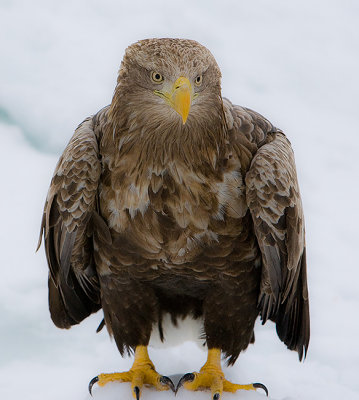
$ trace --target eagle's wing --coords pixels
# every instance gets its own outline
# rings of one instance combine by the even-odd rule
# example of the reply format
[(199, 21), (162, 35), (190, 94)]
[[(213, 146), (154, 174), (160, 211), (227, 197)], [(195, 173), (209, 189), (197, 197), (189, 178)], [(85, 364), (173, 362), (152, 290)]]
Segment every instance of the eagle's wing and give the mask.
[(45, 204), (39, 242), (40, 247), (42, 234), (44, 234), (46, 256), (49, 267), (49, 304), (52, 320), (58, 327), (67, 328), (82, 321), (86, 317), (100, 308), (99, 284), (94, 263), (92, 233), (93, 218), (97, 208), (97, 192), (101, 169), (97, 139), (94, 132), (94, 118), (87, 118), (77, 129), (59, 160), (52, 179)]
[(246, 177), (246, 191), (247, 201), (254, 223), (254, 230), (262, 256), (262, 273), (259, 303), (260, 313), (264, 324), (267, 319), (275, 320), (278, 335), (289, 349), (297, 350), (300, 360), (306, 352), (309, 342), (309, 312), (306, 265), (305, 237), (303, 212), (297, 179), (294, 157), (290, 143), (282, 132), (278, 131), (267, 136), (267, 143), (260, 147), (254, 157)]

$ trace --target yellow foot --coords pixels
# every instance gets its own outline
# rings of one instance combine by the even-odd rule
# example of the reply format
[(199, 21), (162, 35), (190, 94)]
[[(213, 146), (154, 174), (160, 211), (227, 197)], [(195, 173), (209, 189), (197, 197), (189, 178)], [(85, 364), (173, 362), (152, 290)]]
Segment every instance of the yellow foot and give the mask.
[(220, 363), (220, 349), (210, 349), (208, 353), (208, 360), (200, 370), (200, 372), (189, 373), (184, 375), (179, 382), (177, 386), (176, 393), (182, 385), (186, 389), (195, 391), (209, 389), (211, 390), (212, 400), (220, 400), (222, 395), (223, 391), (235, 393), (238, 390), (256, 390), (259, 388), (263, 389), (268, 397), (268, 390), (262, 383), (244, 384), (246, 385), (232, 383), (225, 379)]
[(137, 346), (135, 354), (135, 360), (133, 365), (129, 371), (118, 373), (102, 373), (92, 379), (89, 384), (89, 391), (92, 396), (92, 387), (96, 382), (99, 386), (103, 386), (110, 382), (118, 381), (121, 382), (130, 382), (133, 396), (136, 400), (139, 400), (141, 391), (143, 385), (150, 385), (161, 391), (170, 389), (175, 391), (173, 382), (167, 376), (162, 376), (156, 372), (154, 365), (148, 356), (147, 349), (145, 346)]

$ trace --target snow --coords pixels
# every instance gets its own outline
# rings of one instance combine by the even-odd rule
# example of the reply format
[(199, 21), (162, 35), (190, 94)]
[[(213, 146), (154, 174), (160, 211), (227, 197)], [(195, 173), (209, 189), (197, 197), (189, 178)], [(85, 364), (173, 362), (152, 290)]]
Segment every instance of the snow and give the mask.
[[(43, 248), (35, 254), (43, 204), (54, 166), (61, 151), (79, 122), (111, 101), (117, 71), (125, 48), (136, 40), (148, 37), (185, 37), (198, 40), (213, 52), (223, 72), (223, 93), (234, 102), (257, 110), (286, 132), (294, 147), (306, 218), (312, 334), (307, 360), (303, 363), (278, 340), (273, 323), (256, 327), (256, 343), (243, 353), (234, 367), (224, 369), (228, 379), (242, 383), (261, 382), (267, 385), (271, 399), (359, 399), (359, 321), (358, 264), (356, 257), (358, 214), (357, 202), (359, 170), (356, 163), (358, 152), (359, 31), (358, 27), (359, 5), (356, 0), (314, 0), (306, 3), (300, 0), (214, 1), (209, 0), (172, 2), (159, 0), (129, 2), (110, 0), (97, 1), (3, 0), (0, 4), (0, 164), (2, 187), (0, 201), (1, 219), (0, 340), (0, 398), (5, 399), (89, 399), (87, 384), (97, 373), (126, 370), (131, 366), (131, 358), (122, 359), (105, 331), (94, 333), (102, 318), (100, 312), (67, 332), (54, 327), (49, 317), (47, 302), (47, 268)], [(159, 372), (168, 375), (199, 370), (207, 355), (191, 341), (171, 348), (150, 348), (150, 354)], [(131, 399), (129, 384), (110, 384), (104, 388), (94, 387), (94, 400)], [(265, 399), (260, 391), (223, 395), (223, 399)], [(171, 394), (144, 389), (142, 398), (146, 400), (172, 398)], [(176, 398), (210, 399), (209, 392), (189, 393), (181, 390)]]

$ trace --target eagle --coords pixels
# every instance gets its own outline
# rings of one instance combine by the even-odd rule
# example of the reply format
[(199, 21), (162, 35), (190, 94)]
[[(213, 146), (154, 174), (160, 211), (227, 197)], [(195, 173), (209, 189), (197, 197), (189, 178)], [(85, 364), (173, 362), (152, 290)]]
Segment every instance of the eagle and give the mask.
[[(134, 398), (139, 399), (144, 385), (151, 385), (158, 390), (177, 390), (182, 386), (188, 390), (209, 389), (213, 400), (220, 400), (223, 391), (268, 389), (261, 383), (236, 384), (226, 380), (220, 364), (223, 357), (232, 366), (241, 352), (254, 342), (254, 327), (257, 317), (275, 322), (278, 336), (288, 349), (297, 351), (301, 361), (307, 352), (310, 334), (304, 218), (292, 147), (284, 133), (255, 111), (233, 104), (221, 95), (221, 72), (215, 59), (207, 48), (193, 40), (164, 38), (139, 40), (125, 50), (111, 104), (84, 120), (77, 128), (57, 163), (44, 206), (39, 244), (43, 235), (48, 267), (49, 308), (53, 322), (58, 328), (69, 328), (102, 308), (106, 328), (115, 341), (121, 355), (134, 354), (133, 366), (126, 372), (99, 374), (89, 384), (90, 393), (94, 383), (102, 386), (111, 381), (130, 382)], [(203, 325), (203, 338), (208, 350), (208, 359), (199, 371), (186, 373), (175, 387), (171, 379), (158, 373), (148, 354), (151, 333), (156, 327), (164, 341), (163, 318), (169, 315), (174, 324), (187, 316), (200, 320)]]

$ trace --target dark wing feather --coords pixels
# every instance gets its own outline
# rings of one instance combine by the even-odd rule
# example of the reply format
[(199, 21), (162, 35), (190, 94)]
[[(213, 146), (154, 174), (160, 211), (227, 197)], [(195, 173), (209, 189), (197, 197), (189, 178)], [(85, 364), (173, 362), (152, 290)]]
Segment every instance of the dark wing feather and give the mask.
[(246, 176), (247, 203), (253, 219), (255, 232), (262, 256), (262, 275), (259, 302), (260, 311), (263, 323), (268, 319), (275, 321), (280, 339), (286, 344), (289, 349), (297, 350), (300, 360), (306, 354), (310, 337), (308, 293), (306, 274), (306, 263), (304, 221), (302, 206), (297, 179), (293, 152), (289, 142), (282, 132), (268, 134), (267, 143), (260, 147), (253, 159), (249, 170)]
[(99, 284), (94, 263), (93, 252), (92, 229), (93, 216), (97, 208), (97, 192), (101, 168), (98, 151), (98, 145), (94, 130), (92, 118), (88, 118), (78, 127), (57, 164), (46, 199), (40, 234), (39, 247), (44, 234), (46, 256), (49, 268), (49, 304), (52, 320), (58, 327), (67, 328), (82, 321), (86, 317), (100, 308)]

